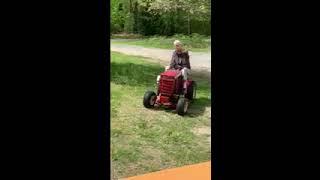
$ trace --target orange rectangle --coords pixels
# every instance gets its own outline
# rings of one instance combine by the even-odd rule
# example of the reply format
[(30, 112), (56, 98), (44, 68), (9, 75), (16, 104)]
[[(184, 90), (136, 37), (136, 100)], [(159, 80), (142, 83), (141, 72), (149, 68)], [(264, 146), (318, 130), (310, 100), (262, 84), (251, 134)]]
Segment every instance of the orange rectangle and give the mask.
[(202, 163), (176, 168), (164, 170), (147, 174), (131, 177), (122, 180), (210, 180), (211, 178), (211, 161), (203, 163)]

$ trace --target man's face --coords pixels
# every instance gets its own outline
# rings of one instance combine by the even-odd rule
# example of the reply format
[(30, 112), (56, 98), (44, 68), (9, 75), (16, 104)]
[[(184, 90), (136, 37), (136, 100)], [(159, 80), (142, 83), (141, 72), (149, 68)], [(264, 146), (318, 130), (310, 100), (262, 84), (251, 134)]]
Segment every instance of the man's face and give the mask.
[(176, 44), (178, 45), (175, 45), (175, 49), (178, 51), (181, 51), (182, 47), (180, 44)]

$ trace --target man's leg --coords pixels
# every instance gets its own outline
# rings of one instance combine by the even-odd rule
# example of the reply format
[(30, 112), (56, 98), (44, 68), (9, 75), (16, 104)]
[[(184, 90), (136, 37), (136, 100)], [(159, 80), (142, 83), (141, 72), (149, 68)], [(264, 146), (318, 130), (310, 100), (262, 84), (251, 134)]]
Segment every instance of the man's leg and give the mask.
[(183, 68), (181, 71), (183, 78), (184, 81), (183, 86), (185, 93), (187, 93), (187, 85), (188, 75), (190, 75), (190, 69), (186, 68)]
[(183, 78), (183, 80), (187, 80), (188, 79), (188, 75), (190, 75), (190, 69), (186, 68), (183, 68), (181, 71)]

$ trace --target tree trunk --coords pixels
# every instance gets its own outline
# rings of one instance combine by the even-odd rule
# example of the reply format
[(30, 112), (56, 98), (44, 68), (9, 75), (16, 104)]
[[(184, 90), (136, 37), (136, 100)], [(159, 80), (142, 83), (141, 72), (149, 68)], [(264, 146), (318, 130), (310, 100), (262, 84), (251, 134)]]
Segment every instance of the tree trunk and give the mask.
[(138, 7), (138, 3), (136, 2), (135, 1), (134, 6), (133, 12), (134, 18), (133, 31), (134, 33), (138, 33), (138, 28), (139, 30), (138, 26), (139, 22), (138, 21), (139, 16), (138, 18), (139, 14)]
[(191, 30), (190, 17), (190, 13), (188, 13), (188, 34), (190, 35), (191, 34)]
[(173, 34), (176, 34), (177, 32), (178, 18), (179, 16), (177, 7), (175, 7), (175, 10), (174, 17), (175, 15), (174, 22), (175, 20), (174, 25), (174, 30)]
[(129, 3), (129, 11), (131, 15), (132, 9), (132, 0), (130, 0)]

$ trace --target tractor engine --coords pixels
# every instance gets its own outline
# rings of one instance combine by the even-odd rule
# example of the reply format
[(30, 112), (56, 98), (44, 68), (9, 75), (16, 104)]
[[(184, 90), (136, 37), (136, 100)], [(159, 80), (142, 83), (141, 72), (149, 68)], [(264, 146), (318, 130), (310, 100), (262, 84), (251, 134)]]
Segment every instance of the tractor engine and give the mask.
[(171, 106), (175, 107), (174, 103), (172, 102), (176, 102), (178, 98), (177, 96), (181, 94), (182, 90), (182, 82), (183, 80), (181, 75), (179, 71), (173, 70), (169, 70), (160, 74), (160, 79), (158, 85), (158, 92), (157, 90), (158, 97), (156, 101), (156, 103), (159, 103), (167, 106)]

